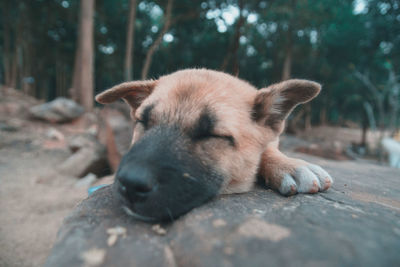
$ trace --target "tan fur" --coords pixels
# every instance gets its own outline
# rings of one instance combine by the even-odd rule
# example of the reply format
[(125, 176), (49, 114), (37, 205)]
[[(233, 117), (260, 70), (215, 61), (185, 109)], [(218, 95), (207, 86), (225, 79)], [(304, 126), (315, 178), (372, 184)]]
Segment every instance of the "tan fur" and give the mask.
[[(128, 82), (108, 90), (97, 96), (96, 100), (102, 103), (108, 103), (114, 101), (118, 98), (124, 98), (132, 108), (132, 118), (141, 119), (143, 109), (150, 105), (154, 106), (151, 115), (151, 124), (164, 123), (179, 124), (183, 131), (189, 131), (196, 123), (205, 107), (215, 113), (218, 121), (215, 130), (215, 134), (234, 136), (236, 145), (232, 147), (223, 142), (212, 140), (198, 144), (193, 144), (193, 152), (203, 161), (209, 164), (216, 164), (226, 177), (220, 193), (228, 193), (245, 192), (252, 188), (257, 172), (266, 178), (267, 184), (278, 190), (282, 179), (282, 173), (288, 172), (292, 173), (296, 167), (306, 163), (299, 160), (288, 158), (277, 149), (278, 137), (283, 129), (284, 121), (289, 113), (297, 104), (305, 102), (316, 96), (321, 88), (318, 84), (301, 80), (290, 80), (258, 91), (248, 83), (225, 73), (203, 69), (187, 69), (163, 76), (156, 81)], [(144, 132), (139, 124), (134, 130), (133, 143), (140, 139)], [(254, 120), (255, 104), (259, 106), (258, 115), (260, 119)]]

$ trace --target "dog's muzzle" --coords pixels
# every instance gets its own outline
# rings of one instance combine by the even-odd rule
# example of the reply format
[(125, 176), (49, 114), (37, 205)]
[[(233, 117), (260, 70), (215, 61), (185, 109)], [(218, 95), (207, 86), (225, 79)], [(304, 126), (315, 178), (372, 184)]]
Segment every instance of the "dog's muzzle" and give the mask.
[(120, 183), (119, 188), (119, 192), (131, 202), (136, 202), (146, 200), (146, 198), (153, 194), (157, 193), (157, 188), (158, 186), (156, 176), (153, 172), (150, 166), (140, 165), (132, 165), (124, 168), (120, 171), (118, 175), (118, 179)]
[(115, 186), (122, 201), (122, 205), (129, 215), (135, 215), (136, 218), (156, 221), (165, 220), (172, 220), (198, 206), (217, 195), (224, 179), (217, 169), (209, 164), (204, 164), (208, 160), (200, 158), (193, 153), (193, 142), (181, 132), (178, 127), (164, 125), (155, 127), (147, 131), (145, 135), (137, 142), (123, 158), (117, 172)]

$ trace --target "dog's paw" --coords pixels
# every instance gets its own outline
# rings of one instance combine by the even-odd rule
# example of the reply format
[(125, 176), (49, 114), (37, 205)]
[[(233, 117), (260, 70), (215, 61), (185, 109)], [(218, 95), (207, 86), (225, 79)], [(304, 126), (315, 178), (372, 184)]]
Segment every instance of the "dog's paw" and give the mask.
[(333, 180), (329, 174), (323, 169), (320, 166), (308, 163), (307, 164), (299, 166), (289, 173), (284, 173), (279, 187), (277, 188), (281, 194), (286, 195), (292, 195), (298, 193), (308, 193), (312, 194), (323, 191), (327, 190), (332, 184)]

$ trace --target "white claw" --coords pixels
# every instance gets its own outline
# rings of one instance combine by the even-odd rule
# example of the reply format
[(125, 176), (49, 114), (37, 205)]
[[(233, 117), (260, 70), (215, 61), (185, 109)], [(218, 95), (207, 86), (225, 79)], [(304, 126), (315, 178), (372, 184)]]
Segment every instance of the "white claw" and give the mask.
[(297, 186), (295, 181), (291, 175), (289, 174), (285, 174), (280, 187), (279, 190), (281, 194), (286, 195), (292, 195), (296, 193), (297, 191)]
[(292, 195), (296, 193), (316, 193), (320, 191), (324, 191), (328, 189), (331, 185), (333, 181), (330, 175), (324, 170), (320, 166), (312, 164), (308, 164), (296, 168), (293, 173), (287, 173), (283, 175), (283, 179), (281, 180), (281, 184), (279, 188), (279, 192), (284, 195)]
[(319, 180), (321, 186), (320, 191), (324, 191), (326, 190), (332, 185), (333, 181), (332, 177), (322, 168), (320, 166), (313, 164), (309, 164), (309, 169), (314, 173), (315, 173)]
[(318, 177), (310, 170), (309, 170), (307, 166), (303, 166), (296, 169), (294, 175), (296, 181), (298, 185), (298, 189), (297, 189), (299, 193), (315, 193), (319, 191), (320, 185)]

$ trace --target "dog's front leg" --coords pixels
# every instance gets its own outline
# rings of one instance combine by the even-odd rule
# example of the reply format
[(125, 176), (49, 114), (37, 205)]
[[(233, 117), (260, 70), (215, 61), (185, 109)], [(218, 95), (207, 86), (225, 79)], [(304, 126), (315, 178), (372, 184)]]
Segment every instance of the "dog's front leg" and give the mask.
[(288, 157), (278, 150), (278, 143), (276, 142), (266, 149), (262, 156), (259, 169), (259, 175), (266, 180), (266, 185), (279, 192), (284, 195), (292, 195), (298, 193), (315, 193), (327, 190), (331, 185), (333, 181), (329, 174), (319, 166), (314, 164), (309, 163), (303, 160)]

